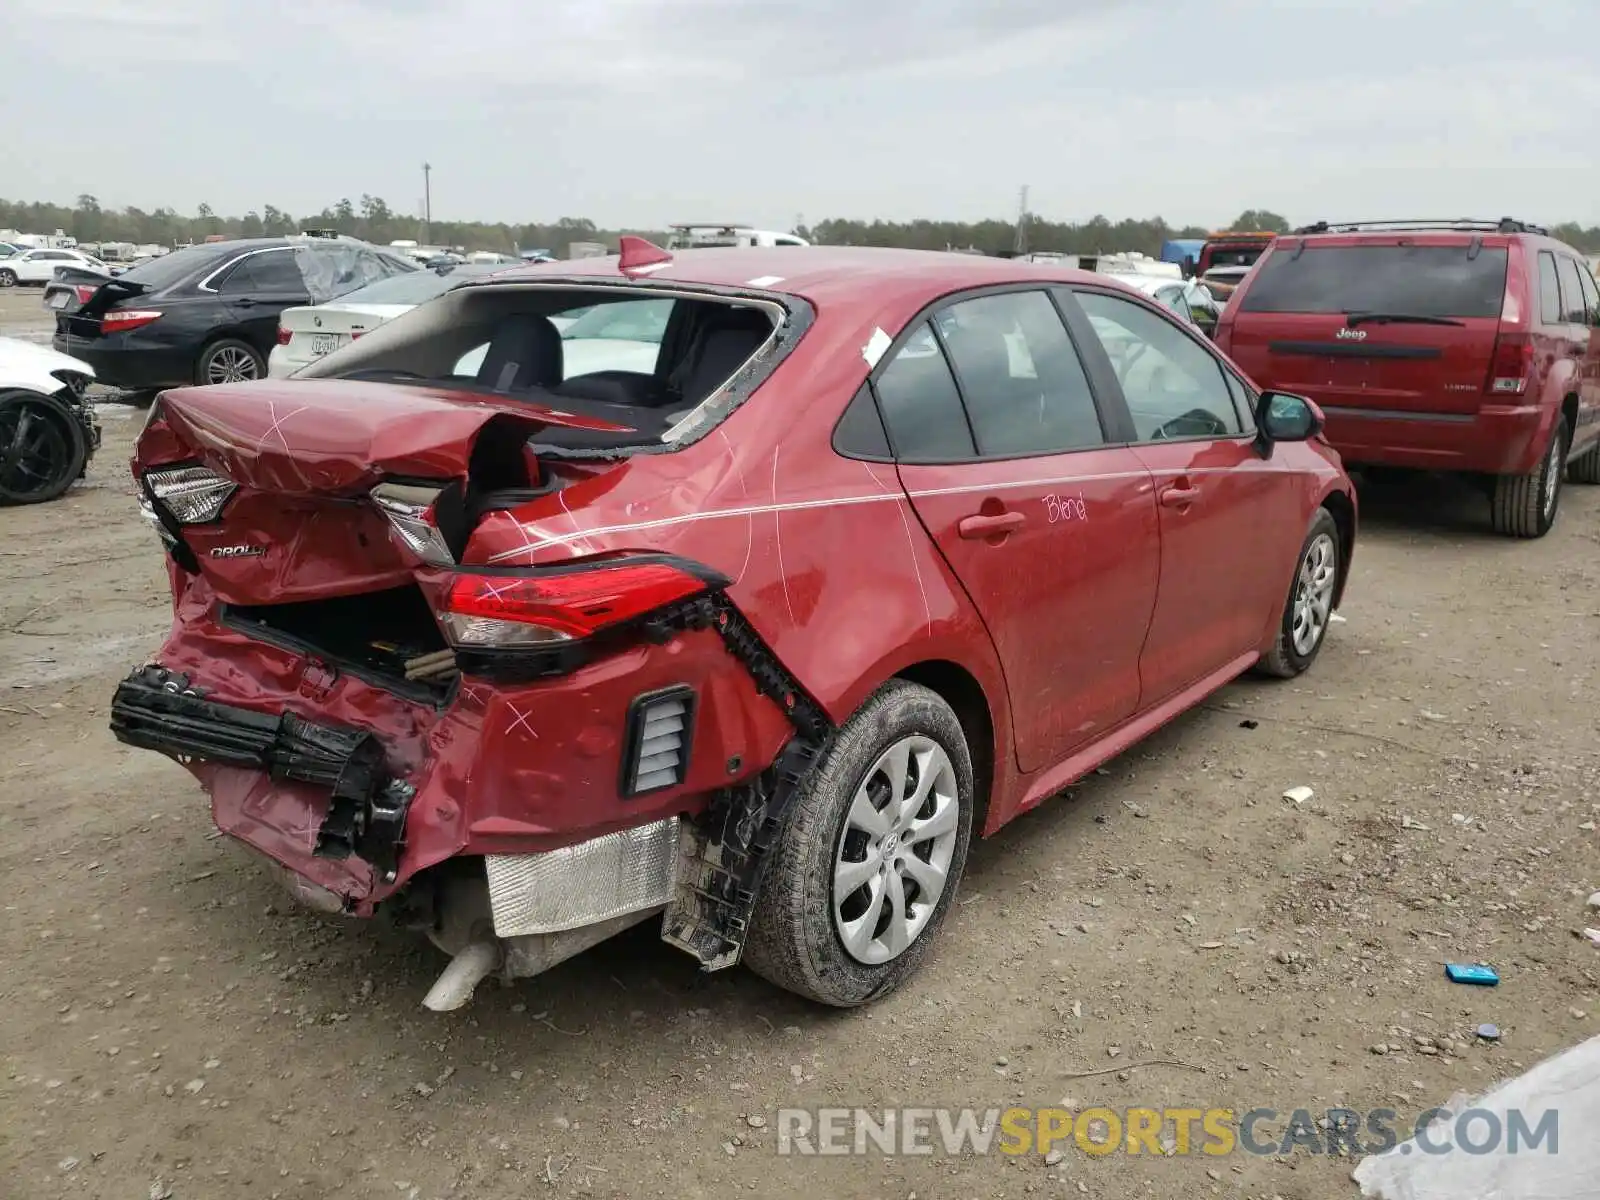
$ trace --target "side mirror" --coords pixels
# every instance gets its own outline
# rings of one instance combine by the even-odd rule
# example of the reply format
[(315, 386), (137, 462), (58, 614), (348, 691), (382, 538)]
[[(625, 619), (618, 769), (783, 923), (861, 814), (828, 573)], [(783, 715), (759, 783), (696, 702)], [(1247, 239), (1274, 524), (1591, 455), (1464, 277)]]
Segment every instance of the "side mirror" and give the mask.
[(1256, 417), (1259, 438), (1268, 454), (1272, 445), (1278, 442), (1302, 442), (1315, 436), (1323, 429), (1324, 417), (1320, 409), (1308, 398), (1290, 393), (1269, 390), (1262, 393), (1258, 399)]

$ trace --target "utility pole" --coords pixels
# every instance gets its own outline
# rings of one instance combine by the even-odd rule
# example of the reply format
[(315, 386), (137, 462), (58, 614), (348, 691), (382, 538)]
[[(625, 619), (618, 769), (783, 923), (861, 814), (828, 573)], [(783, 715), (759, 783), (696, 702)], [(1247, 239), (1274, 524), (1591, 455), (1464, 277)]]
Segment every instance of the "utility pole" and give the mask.
[(424, 245), (431, 244), (431, 164), (424, 162), (422, 166), (424, 177), (424, 202), (423, 235), (422, 241)]
[(1028, 211), (1027, 207), (1029, 187), (1024, 184), (1020, 190), (1019, 208), (1013, 247), (1014, 252), (1018, 257), (1027, 252), (1027, 230)]

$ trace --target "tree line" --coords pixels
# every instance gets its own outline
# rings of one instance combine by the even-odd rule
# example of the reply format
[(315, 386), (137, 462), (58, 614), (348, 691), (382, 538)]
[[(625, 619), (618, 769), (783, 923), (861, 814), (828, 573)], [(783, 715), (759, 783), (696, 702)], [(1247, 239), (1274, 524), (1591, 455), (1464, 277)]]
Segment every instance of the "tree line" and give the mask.
[[(588, 219), (564, 217), (553, 223), (518, 224), (435, 220), (425, 229), (421, 218), (393, 211), (382, 198), (362, 194), (358, 202), (345, 198), (313, 214), (294, 215), (269, 203), (239, 216), (221, 216), (205, 203), (189, 216), (167, 206), (148, 211), (134, 207), (110, 208), (86, 193), (73, 206), (0, 200), (0, 229), (49, 234), (59, 229), (83, 242), (126, 242), (172, 246), (204, 240), (207, 236), (248, 237), (283, 235), (311, 228), (334, 230), (379, 244), (401, 239), (480, 250), (547, 249), (561, 256), (572, 242), (600, 242), (614, 248), (619, 237), (630, 232), (655, 239), (666, 237), (664, 230), (601, 229)], [(1015, 218), (971, 222), (916, 220), (905, 222), (830, 218), (792, 231), (817, 243), (974, 250), (991, 254), (1013, 250), (1019, 235)], [(1098, 215), (1082, 223), (1050, 221), (1032, 213), (1023, 217), (1022, 242), (1028, 250), (1083, 254), (1124, 251), (1158, 254), (1164, 240), (1205, 237), (1207, 227), (1174, 225), (1161, 218), (1112, 220)], [(1600, 253), (1600, 228), (1566, 221), (1550, 231), (1586, 254)], [(1289, 221), (1270, 210), (1249, 209), (1226, 228), (1289, 232)]]

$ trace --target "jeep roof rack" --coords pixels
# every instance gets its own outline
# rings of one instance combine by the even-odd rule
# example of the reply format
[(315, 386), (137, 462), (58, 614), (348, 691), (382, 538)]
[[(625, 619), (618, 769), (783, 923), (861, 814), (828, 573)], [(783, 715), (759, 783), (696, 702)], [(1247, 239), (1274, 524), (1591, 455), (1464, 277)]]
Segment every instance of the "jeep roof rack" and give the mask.
[(1320, 221), (1294, 230), (1295, 235), (1372, 231), (1394, 231), (1398, 232), (1434, 230), (1501, 233), (1506, 234), (1526, 233), (1548, 235), (1546, 228), (1509, 217), (1504, 217), (1497, 220), (1470, 218), (1384, 220), (1376, 221), (1336, 222)]

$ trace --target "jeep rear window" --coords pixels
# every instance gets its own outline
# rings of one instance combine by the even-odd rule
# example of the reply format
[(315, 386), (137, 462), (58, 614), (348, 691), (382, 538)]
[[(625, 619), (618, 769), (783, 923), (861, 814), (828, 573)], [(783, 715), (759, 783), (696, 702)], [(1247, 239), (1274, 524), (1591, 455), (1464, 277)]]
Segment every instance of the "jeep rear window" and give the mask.
[(1434, 317), (1499, 317), (1503, 304), (1508, 258), (1505, 247), (1480, 247), (1475, 256), (1466, 242), (1456, 246), (1376, 245), (1306, 246), (1298, 252), (1279, 248), (1260, 264), (1243, 300), (1242, 311), (1265, 313), (1324, 313), (1379, 312)]

